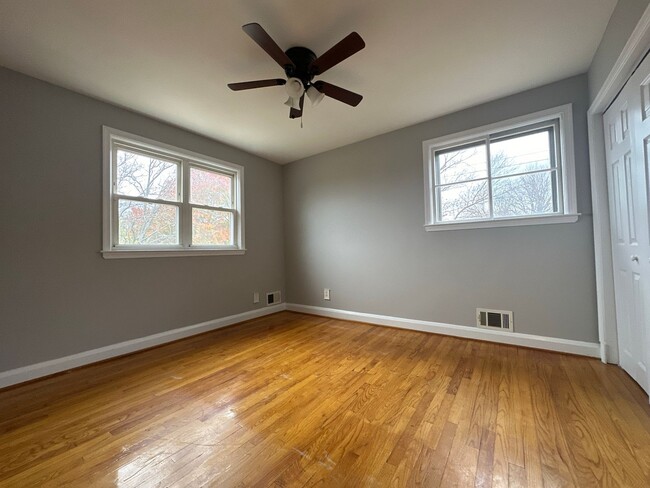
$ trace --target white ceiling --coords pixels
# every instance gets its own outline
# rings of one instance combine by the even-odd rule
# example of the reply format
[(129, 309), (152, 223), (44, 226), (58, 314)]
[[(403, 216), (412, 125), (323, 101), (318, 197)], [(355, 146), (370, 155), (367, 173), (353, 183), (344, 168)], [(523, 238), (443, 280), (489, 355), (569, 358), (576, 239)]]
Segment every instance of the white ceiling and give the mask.
[[(129, 108), (216, 139), (279, 163), (288, 162), (483, 102), (587, 71), (617, 0), (299, 0), (1, 0), (0, 5), (0, 65)], [(298, 120), (289, 121), (283, 86), (234, 93), (226, 87), (226, 83), (284, 76), (280, 67), (240, 29), (244, 23), (259, 22), (283, 49), (300, 44), (320, 54), (354, 30), (366, 41), (366, 48), (324, 74), (322, 79), (365, 95), (357, 109), (327, 98), (314, 110), (307, 101), (302, 130)]]

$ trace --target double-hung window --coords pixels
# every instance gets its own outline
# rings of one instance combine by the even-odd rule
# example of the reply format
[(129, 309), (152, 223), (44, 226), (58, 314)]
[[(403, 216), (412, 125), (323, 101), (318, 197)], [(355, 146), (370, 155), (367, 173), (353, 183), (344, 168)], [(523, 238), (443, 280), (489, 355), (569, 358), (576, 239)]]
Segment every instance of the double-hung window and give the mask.
[(571, 105), (562, 107), (423, 142), (425, 173), (426, 213), (426, 230), (433, 230), (571, 222), (577, 221), (573, 153)]
[(240, 254), (244, 253), (242, 199), (243, 167), (113, 129), (104, 127), (104, 257), (145, 257), (224, 254)]

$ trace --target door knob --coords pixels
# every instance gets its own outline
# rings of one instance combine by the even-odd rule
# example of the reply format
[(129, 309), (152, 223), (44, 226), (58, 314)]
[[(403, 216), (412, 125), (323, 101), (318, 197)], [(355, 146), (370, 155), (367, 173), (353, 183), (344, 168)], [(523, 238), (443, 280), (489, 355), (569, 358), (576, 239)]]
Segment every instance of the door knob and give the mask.
[(632, 255), (631, 257), (631, 261), (638, 263), (639, 261), (639, 257), (636, 255)]

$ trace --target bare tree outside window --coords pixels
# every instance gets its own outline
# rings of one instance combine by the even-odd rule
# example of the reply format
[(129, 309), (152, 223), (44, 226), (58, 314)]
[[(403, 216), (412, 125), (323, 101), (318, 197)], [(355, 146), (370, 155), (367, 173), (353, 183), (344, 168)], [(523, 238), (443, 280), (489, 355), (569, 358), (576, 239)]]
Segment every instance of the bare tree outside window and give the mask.
[[(545, 129), (540, 131), (474, 144), (459, 148), (436, 152), (437, 177), (436, 186), (439, 216), (439, 221), (455, 221), (550, 214), (557, 211), (556, 168), (552, 151), (552, 129)], [(489, 144), (490, 163), (488, 168), (488, 144)]]
[[(155, 200), (178, 201), (178, 164), (119, 149), (117, 155), (116, 194)], [(178, 243), (178, 206), (132, 200), (127, 198), (119, 198), (118, 203), (118, 243), (125, 245), (172, 245)]]
[(442, 152), (437, 155), (439, 180), (442, 186), (438, 188), (440, 207), (440, 218), (444, 221), (450, 221), (489, 218), (488, 168), (487, 161), (487, 152), (485, 144), (481, 143), (466, 147)]
[[(120, 149), (117, 153), (116, 194), (123, 198), (118, 198), (118, 242), (122, 245), (174, 245), (179, 243), (179, 209), (177, 205), (160, 203), (160, 201), (179, 202), (179, 182), (180, 163), (167, 161)], [(233, 183), (233, 176), (196, 167), (190, 167), (190, 203), (206, 207), (232, 209)], [(232, 213), (206, 208), (192, 208), (192, 244), (197, 245), (231, 245), (233, 238), (233, 224)], [(151, 200), (156, 202), (128, 199), (133, 197)]]

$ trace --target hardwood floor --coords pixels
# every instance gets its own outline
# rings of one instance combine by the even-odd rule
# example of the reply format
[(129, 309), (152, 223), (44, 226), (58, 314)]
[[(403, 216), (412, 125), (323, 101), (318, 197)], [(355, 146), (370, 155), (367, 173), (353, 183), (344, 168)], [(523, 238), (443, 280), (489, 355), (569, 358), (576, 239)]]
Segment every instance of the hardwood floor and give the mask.
[(92, 487), (207, 486), (323, 486), (342, 487), (417, 486), (650, 487), (650, 408), (642, 391), (620, 368), (584, 358), (285, 312), (270, 316), (0, 392), (0, 486), (23, 487), (72, 486)]

